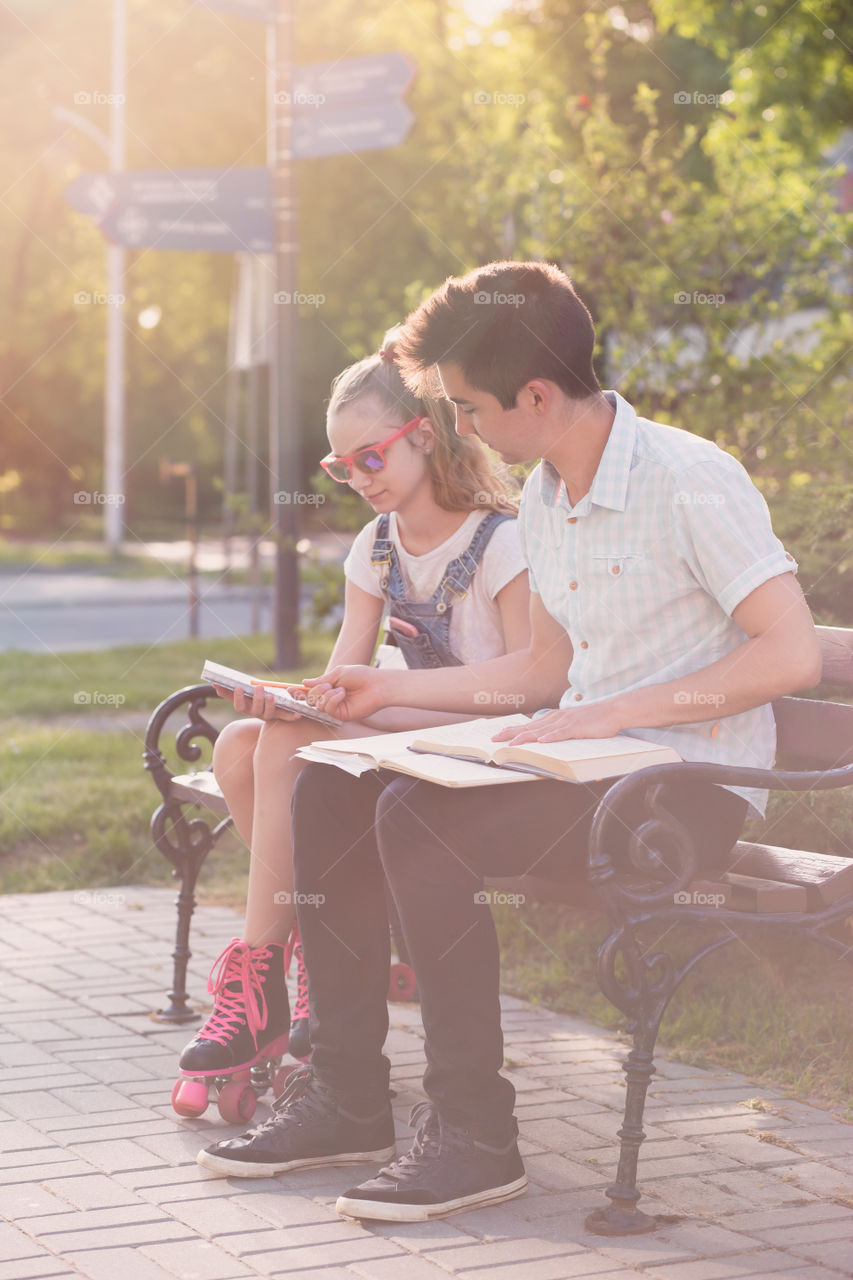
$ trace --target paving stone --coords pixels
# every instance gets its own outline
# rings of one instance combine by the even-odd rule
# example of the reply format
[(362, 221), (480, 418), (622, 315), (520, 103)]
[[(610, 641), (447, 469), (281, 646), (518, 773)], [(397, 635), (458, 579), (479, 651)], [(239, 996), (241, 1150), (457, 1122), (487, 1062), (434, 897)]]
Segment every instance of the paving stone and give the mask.
[(725, 1191), (738, 1197), (742, 1206), (778, 1208), (791, 1203), (797, 1204), (808, 1198), (808, 1194), (802, 1187), (778, 1177), (778, 1171), (757, 1171), (747, 1170), (742, 1167), (719, 1174), (708, 1174), (707, 1181)]
[(525, 1162), (526, 1171), (530, 1179), (550, 1189), (561, 1190), (603, 1185), (606, 1173), (585, 1166), (553, 1152), (528, 1158)]
[[(603, 1280), (616, 1274), (623, 1278), (627, 1274), (623, 1271), (614, 1274), (612, 1261), (590, 1252), (536, 1259), (517, 1264), (511, 1263), (489, 1267), (500, 1280), (518, 1280), (520, 1272), (524, 1280), (572, 1280), (576, 1277), (593, 1277), (597, 1280)], [(463, 1271), (457, 1273), (461, 1280), (483, 1280), (484, 1274), (483, 1270)]]
[(853, 1174), (848, 1174), (834, 1168), (827, 1164), (822, 1164), (815, 1161), (792, 1163), (787, 1170), (776, 1170), (777, 1176), (784, 1177), (797, 1187), (829, 1198), (848, 1197), (853, 1195)]
[(108, 1141), (77, 1143), (76, 1152), (91, 1165), (106, 1173), (113, 1173), (123, 1170), (141, 1169), (161, 1166), (166, 1162), (139, 1143), (127, 1140)]
[[(129, 1224), (80, 1229), (53, 1234), (45, 1242), (55, 1251), (73, 1259), (76, 1250), (97, 1248), (105, 1251), (126, 1247), (134, 1249), (142, 1244), (193, 1239), (192, 1232), (184, 1226), (169, 1219), (158, 1218), (152, 1221)], [(155, 1212), (149, 1208), (149, 1218)]]
[(372, 1259), (354, 1263), (346, 1273), (348, 1277), (358, 1276), (366, 1280), (439, 1280), (446, 1279), (448, 1273), (443, 1266), (420, 1255), (400, 1254), (396, 1256)]
[(753, 1227), (750, 1234), (757, 1236), (776, 1247), (788, 1249), (836, 1240), (847, 1240), (850, 1250), (850, 1263), (853, 1270), (853, 1212), (848, 1210), (845, 1217), (815, 1222), (801, 1222), (787, 1226), (777, 1225), (771, 1228), (757, 1229)]
[(816, 1238), (813, 1242), (792, 1244), (789, 1251), (801, 1258), (805, 1258), (812, 1262), (840, 1270), (847, 1275), (853, 1275), (853, 1245), (849, 1234), (844, 1239), (820, 1241)]
[[(647, 1268), (669, 1262), (681, 1262), (728, 1253), (743, 1252), (751, 1248), (755, 1242), (742, 1234), (731, 1231), (722, 1226), (686, 1220), (647, 1235), (612, 1239), (587, 1235), (586, 1239), (602, 1254), (628, 1266)], [(677, 1280), (682, 1280), (680, 1273)]]
[(338, 1218), (333, 1209), (318, 1204), (304, 1196), (265, 1190), (259, 1182), (247, 1185), (245, 1194), (235, 1193), (232, 1186), (232, 1204), (246, 1209), (270, 1225), (283, 1228), (333, 1220)]
[(6, 1260), (26, 1259), (38, 1255), (41, 1251), (40, 1247), (30, 1235), (26, 1234), (10, 1223), (0, 1223), (0, 1256)]
[(88, 1280), (116, 1280), (117, 1276), (124, 1280), (175, 1280), (175, 1272), (166, 1269), (154, 1260), (147, 1258), (137, 1249), (125, 1247), (105, 1247), (85, 1250), (69, 1251), (67, 1257)]
[(49, 1276), (53, 1280), (65, 1280), (65, 1276), (77, 1279), (80, 1273), (69, 1270), (63, 1260), (46, 1253), (42, 1253), (35, 1257), (10, 1261), (0, 1261), (0, 1280), (40, 1280)]
[[(332, 1264), (350, 1266), (356, 1262), (381, 1257), (398, 1256), (398, 1250), (390, 1241), (370, 1236), (364, 1238), (290, 1249), (285, 1252), (278, 1248), (271, 1253), (254, 1253), (246, 1260), (261, 1274), (272, 1275), (295, 1270), (316, 1268), (321, 1262), (324, 1266)], [(222, 1248), (227, 1248), (228, 1237), (218, 1241)], [(322, 1270), (314, 1280), (327, 1280)]]
[(115, 1180), (97, 1172), (90, 1172), (84, 1176), (68, 1176), (53, 1181), (51, 1177), (43, 1182), (44, 1187), (76, 1208), (87, 1210), (103, 1209), (123, 1205), (133, 1205), (141, 1202), (139, 1197)]
[(814, 1199), (807, 1203), (787, 1205), (784, 1209), (759, 1211), (750, 1210), (730, 1217), (728, 1223), (733, 1229), (742, 1230), (752, 1234), (760, 1234), (778, 1228), (790, 1227), (797, 1224), (828, 1223), (840, 1220), (845, 1221), (850, 1225), (851, 1237), (853, 1239), (853, 1208)]
[[(58, 1180), (64, 1177), (75, 1176), (92, 1172), (92, 1166), (86, 1161), (69, 1157), (60, 1150), (54, 1153), (45, 1152), (43, 1161), (24, 1165), (3, 1167), (0, 1171), (0, 1186), (34, 1183), (41, 1184), (45, 1181), (46, 1169), (51, 1180)], [(51, 1160), (53, 1154), (56, 1158)]]
[(654, 1266), (644, 1271), (644, 1275), (658, 1277), (662, 1280), (732, 1280), (736, 1277), (748, 1277), (753, 1280), (760, 1276), (790, 1275), (791, 1280), (798, 1280), (798, 1258), (772, 1249), (763, 1249), (753, 1253), (733, 1254), (725, 1257), (684, 1262), (680, 1261), (664, 1266)]
[(245, 1277), (254, 1277), (257, 1273), (253, 1268), (228, 1254), (216, 1244), (208, 1240), (195, 1239), (190, 1241), (148, 1245), (142, 1246), (138, 1252), (183, 1280), (240, 1280)]
[(24, 1218), (33, 1218), (40, 1215), (53, 1215), (72, 1211), (75, 1206), (65, 1203), (45, 1187), (34, 1184), (25, 1184), (18, 1187), (14, 1186), (8, 1187), (4, 1190), (0, 1199), (0, 1212), (4, 1218), (12, 1223)]

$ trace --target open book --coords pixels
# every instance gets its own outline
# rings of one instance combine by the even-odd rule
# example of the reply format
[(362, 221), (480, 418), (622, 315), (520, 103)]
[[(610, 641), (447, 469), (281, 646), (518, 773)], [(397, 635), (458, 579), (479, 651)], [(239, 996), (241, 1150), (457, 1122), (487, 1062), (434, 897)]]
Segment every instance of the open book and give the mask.
[(302, 758), (332, 763), (356, 775), (369, 769), (388, 769), (453, 787), (488, 785), (542, 778), (586, 782), (619, 776), (653, 765), (679, 762), (681, 758), (673, 749), (624, 735), (601, 739), (577, 739), (546, 743), (532, 742), (515, 746), (490, 741), (494, 734), (507, 727), (529, 725), (530, 717), (518, 714), (453, 723), (431, 729), (345, 740), (315, 742), (297, 752)]
[(284, 688), (273, 683), (267, 684), (262, 680), (223, 665), (207, 660), (204, 665), (201, 675), (202, 680), (219, 685), (230, 690), (242, 689), (250, 698), (259, 683), (273, 695), (276, 707), (288, 711), (294, 712), (306, 718), (330, 727), (339, 727), (343, 721), (293, 696)]

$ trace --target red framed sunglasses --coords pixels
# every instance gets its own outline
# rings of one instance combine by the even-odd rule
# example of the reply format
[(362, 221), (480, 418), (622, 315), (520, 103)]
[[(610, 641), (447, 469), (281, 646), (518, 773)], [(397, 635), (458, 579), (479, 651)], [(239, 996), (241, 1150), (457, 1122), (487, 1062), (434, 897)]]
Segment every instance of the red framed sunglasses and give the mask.
[(349, 455), (339, 456), (331, 453), (319, 461), (321, 466), (336, 482), (346, 483), (352, 480), (354, 466), (368, 476), (382, 471), (386, 465), (385, 452), (395, 441), (415, 429), (419, 424), (427, 419), (427, 415), (418, 415), (380, 443), (362, 448)]

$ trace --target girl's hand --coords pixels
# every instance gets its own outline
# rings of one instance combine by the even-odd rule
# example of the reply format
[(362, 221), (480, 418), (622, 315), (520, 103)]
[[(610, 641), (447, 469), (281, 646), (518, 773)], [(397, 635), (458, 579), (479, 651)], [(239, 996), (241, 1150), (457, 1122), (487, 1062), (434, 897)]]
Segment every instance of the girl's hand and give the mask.
[[(276, 707), (273, 694), (261, 685), (256, 686), (251, 697), (241, 688), (230, 690), (218, 685), (214, 685), (218, 695), (231, 702), (236, 712), (264, 720), (278, 720), (292, 721), (300, 719), (298, 713), (286, 711)], [(305, 689), (301, 686), (287, 686), (289, 692), (294, 697), (305, 696)]]
[(383, 673), (381, 669), (368, 666), (354, 665), (334, 667), (318, 678), (305, 678), (304, 684), (309, 691), (312, 701), (324, 711), (346, 721), (362, 720), (389, 704), (385, 694)]
[(502, 730), (493, 736), (492, 740), (517, 745), (527, 742), (552, 742), (580, 738), (602, 738), (614, 736), (629, 726), (618, 715), (614, 699), (584, 708), (569, 708), (554, 710), (536, 718), (531, 724), (520, 729), (511, 727)]

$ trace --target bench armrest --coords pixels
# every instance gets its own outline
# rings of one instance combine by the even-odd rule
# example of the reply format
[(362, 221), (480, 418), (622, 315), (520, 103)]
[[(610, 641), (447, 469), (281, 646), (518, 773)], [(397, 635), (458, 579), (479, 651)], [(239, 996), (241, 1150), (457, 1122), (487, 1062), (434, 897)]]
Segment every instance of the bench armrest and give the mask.
[[(853, 785), (853, 765), (825, 770), (793, 771), (773, 770), (695, 762), (682, 762), (641, 769), (616, 781), (598, 803), (591, 827), (588, 859), (589, 877), (608, 912), (617, 917), (635, 916), (672, 903), (674, 894), (686, 888), (699, 875), (698, 857), (688, 830), (667, 810), (661, 799), (664, 784), (676, 781), (703, 781), (721, 785), (792, 791), (828, 790)], [(630, 834), (628, 843), (629, 873), (618, 871), (609, 852), (614, 831), (622, 824), (617, 811), (639, 793), (643, 794), (646, 819)]]
[(207, 720), (202, 713), (208, 700), (219, 698), (211, 684), (203, 683), (180, 689), (161, 702), (150, 717), (145, 734), (143, 758), (144, 766), (151, 774), (164, 799), (168, 799), (170, 784), (174, 775), (168, 767), (160, 746), (160, 737), (169, 719), (182, 707), (186, 707), (187, 721), (176, 733), (176, 750), (179, 758), (189, 763), (196, 763), (202, 757), (202, 748), (197, 744), (196, 739), (204, 739), (212, 745), (216, 740), (219, 730)]

